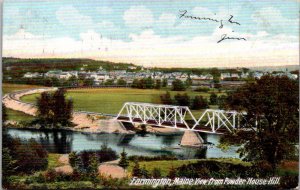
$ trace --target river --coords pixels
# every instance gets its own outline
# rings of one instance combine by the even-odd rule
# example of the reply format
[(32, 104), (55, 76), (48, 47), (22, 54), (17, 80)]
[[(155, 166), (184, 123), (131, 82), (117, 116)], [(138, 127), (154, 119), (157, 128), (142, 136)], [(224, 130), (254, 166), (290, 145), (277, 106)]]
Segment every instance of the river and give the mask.
[(49, 152), (62, 154), (74, 151), (91, 150), (100, 149), (101, 145), (106, 143), (107, 145), (118, 153), (122, 152), (124, 147), (128, 155), (145, 155), (149, 156), (164, 155), (174, 155), (180, 159), (209, 158), (231, 157), (238, 158), (238, 154), (236, 153), (237, 147), (232, 147), (225, 152), (217, 147), (220, 136), (213, 134), (201, 134), (202, 138), (208, 142), (212, 143), (215, 145), (210, 145), (199, 148), (194, 148), (182, 147), (178, 145), (183, 134), (175, 135), (163, 135), (148, 134), (144, 135), (134, 134), (95, 134), (70, 131), (42, 131), (27, 129), (8, 129), (9, 134), (14, 137), (18, 137), (22, 139), (28, 139), (33, 138), (44, 146)]

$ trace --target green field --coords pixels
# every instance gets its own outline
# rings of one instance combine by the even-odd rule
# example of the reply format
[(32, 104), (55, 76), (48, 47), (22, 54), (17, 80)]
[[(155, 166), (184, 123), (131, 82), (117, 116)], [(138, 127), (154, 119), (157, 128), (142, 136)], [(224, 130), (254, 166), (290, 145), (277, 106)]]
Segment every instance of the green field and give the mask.
[[(27, 85), (13, 84), (3, 83), (2, 86), (2, 93), (3, 95), (7, 93), (9, 93), (20, 90), (35, 88), (41, 87), (42, 86), (31, 85)], [(34, 117), (23, 113), (23, 112), (16, 111), (9, 109), (7, 109), (8, 120), (19, 121), (17, 122), (24, 121), (29, 121), (33, 120)]]
[[(122, 107), (125, 102), (139, 102), (156, 103), (160, 103), (160, 95), (165, 93), (165, 90), (153, 90), (121, 88), (103, 88), (101, 89), (77, 89), (69, 90), (67, 94), (70, 99), (71, 97), (74, 102), (74, 109), (78, 110), (95, 112), (112, 114), (117, 114)], [(35, 102), (39, 94), (34, 94), (26, 96), (20, 98), (26, 102)], [(209, 99), (210, 93), (189, 91), (185, 91), (192, 97), (197, 95), (201, 95)], [(178, 93), (186, 93), (184, 92), (170, 91), (171, 95), (173, 96)], [(192, 112), (198, 114), (202, 111), (198, 110)]]
[(2, 92), (3, 96), (4, 94), (20, 90), (29, 89), (33, 88), (44, 87), (42, 86), (33, 85), (17, 84), (3, 83), (2, 86)]

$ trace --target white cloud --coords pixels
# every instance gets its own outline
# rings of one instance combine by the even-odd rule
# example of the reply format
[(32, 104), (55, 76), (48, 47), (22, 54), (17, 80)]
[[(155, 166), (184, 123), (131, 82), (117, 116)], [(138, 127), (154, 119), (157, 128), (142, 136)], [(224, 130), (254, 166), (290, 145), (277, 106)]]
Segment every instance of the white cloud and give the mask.
[(120, 28), (116, 26), (113, 22), (107, 21), (101, 21), (101, 22), (96, 24), (96, 26), (99, 30), (103, 30), (112, 32), (120, 29)]
[(106, 6), (100, 6), (102, 7), (97, 7), (96, 9), (99, 14), (104, 15), (108, 15), (113, 13), (115, 11), (111, 8)]
[[(146, 30), (138, 34), (131, 34), (129, 42), (109, 39), (101, 36), (101, 34), (91, 30), (80, 34), (80, 39), (76, 40), (67, 37), (61, 38), (44, 38), (22, 31), (10, 36), (4, 35), (3, 40), (3, 56), (26, 57), (55, 57), (78, 58), (89, 58), (121, 62), (126, 62), (149, 66), (168, 67), (237, 67), (287, 65), (298, 64), (299, 60), (298, 43), (299, 37), (283, 35), (273, 36), (264, 31), (258, 32), (257, 34), (237, 33), (239, 32), (232, 33), (231, 28), (225, 27), (221, 30), (216, 29), (213, 35), (204, 36), (200, 36), (190, 39), (181, 36), (169, 37), (163, 37), (154, 33), (153, 30)], [(220, 43), (216, 43), (220, 36), (224, 32), (231, 36), (239, 37), (245, 37), (248, 41), (226, 40)], [(26, 37), (21, 37), (25, 34)]]
[(173, 14), (168, 13), (164, 13), (162, 14), (161, 14), (157, 22), (157, 24), (159, 27), (163, 27), (170, 28), (170, 27), (174, 26), (176, 20), (176, 16)]
[(196, 7), (192, 10), (192, 14), (195, 16), (202, 17), (208, 17), (213, 18), (215, 16), (213, 12), (210, 10), (206, 8), (202, 7)]
[(129, 9), (124, 12), (123, 18), (127, 26), (133, 28), (144, 28), (151, 27), (154, 21), (153, 15), (150, 9), (147, 8), (143, 6), (131, 6)]
[(299, 19), (289, 19), (284, 17), (279, 9), (272, 7), (265, 7), (267, 8), (262, 8), (254, 13), (253, 12), (252, 18), (259, 28), (258, 29), (277, 33), (286, 32), (290, 32), (287, 30), (291, 30), (291, 26), (293, 31), (298, 31), (298, 27)]
[(6, 18), (15, 18), (20, 16), (20, 12), (19, 8), (15, 7), (8, 7), (10, 8), (6, 8), (2, 11), (4, 11), (3, 17)]
[(56, 13), (56, 17), (61, 24), (65, 26), (71, 27), (90, 28), (93, 26), (93, 22), (91, 18), (91, 17), (81, 14), (75, 7), (71, 6), (63, 6), (58, 9)]

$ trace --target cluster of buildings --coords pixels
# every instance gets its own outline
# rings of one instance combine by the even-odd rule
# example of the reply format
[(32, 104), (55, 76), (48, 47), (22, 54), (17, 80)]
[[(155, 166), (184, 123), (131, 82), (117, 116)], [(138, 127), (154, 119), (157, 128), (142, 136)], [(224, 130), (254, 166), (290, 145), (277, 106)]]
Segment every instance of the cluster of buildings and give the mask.
[[(132, 84), (134, 79), (141, 79), (150, 77), (155, 80), (167, 80), (168, 85), (171, 85), (174, 80), (178, 79), (184, 82), (189, 79), (191, 79), (193, 85), (198, 86), (196, 85), (201, 85), (205, 83), (210, 84), (208, 81), (213, 81), (213, 75), (209, 74), (203, 74), (199, 75), (195, 74), (189, 74), (182, 72), (172, 72), (168, 73), (157, 71), (144, 70), (137, 72), (129, 72), (125, 70), (119, 70), (107, 71), (100, 68), (98, 71), (69, 71), (55, 70), (51, 70), (45, 73), (36, 73), (38, 72), (32, 73), (28, 72), (22, 77), (27, 78), (37, 78), (44, 77), (61, 79), (68, 80), (72, 77), (83, 79), (93, 79), (94, 85), (99, 85), (104, 84), (108, 80), (112, 80), (115, 84), (119, 79), (123, 79), (128, 85)], [(242, 80), (250, 77), (250, 72), (245, 73), (241, 72), (239, 73), (221, 73), (220, 78), (221, 81), (233, 80)], [(256, 71), (251, 72), (251, 76), (255, 78), (260, 78), (267, 73)], [(286, 75), (293, 79), (297, 79), (297, 75), (289, 73), (277, 73), (276, 75)]]

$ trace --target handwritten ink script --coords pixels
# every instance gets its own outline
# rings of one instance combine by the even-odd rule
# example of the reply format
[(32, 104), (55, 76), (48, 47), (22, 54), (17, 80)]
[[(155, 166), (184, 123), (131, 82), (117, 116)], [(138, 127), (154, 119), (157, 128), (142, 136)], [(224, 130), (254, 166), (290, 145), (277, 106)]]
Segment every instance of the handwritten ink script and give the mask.
[[(241, 25), (240, 23), (234, 20), (234, 16), (232, 15), (226, 20), (221, 19), (221, 20), (213, 18), (207, 17), (201, 17), (190, 15), (189, 15), (187, 10), (180, 10), (179, 13), (179, 18), (183, 18), (195, 20), (203, 20), (218, 23), (220, 24), (219, 27), (221, 30), (223, 27), (225, 22), (229, 23), (230, 24)], [(223, 34), (222, 36), (221, 34), (221, 39), (216, 42), (219, 43), (225, 40), (242, 40), (246, 41), (246, 38), (242, 37), (231, 37), (227, 35), (229, 34)], [(232, 32), (234, 32), (233, 30)]]

